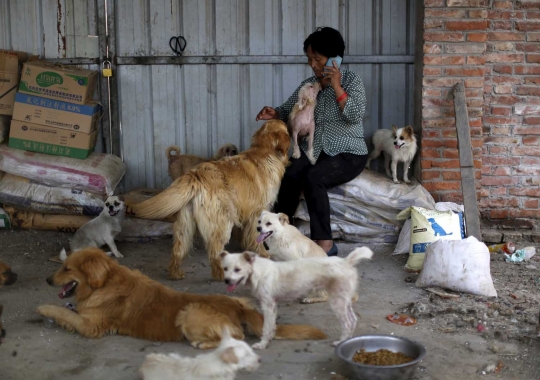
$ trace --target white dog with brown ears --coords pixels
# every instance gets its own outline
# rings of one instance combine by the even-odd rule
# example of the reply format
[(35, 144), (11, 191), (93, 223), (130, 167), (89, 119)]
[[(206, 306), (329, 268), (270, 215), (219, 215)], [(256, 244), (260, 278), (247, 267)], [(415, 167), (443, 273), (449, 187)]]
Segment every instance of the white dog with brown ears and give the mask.
[(417, 151), (417, 141), (413, 129), (411, 125), (399, 129), (392, 125), (392, 130), (382, 129), (375, 132), (372, 138), (374, 149), (369, 156), (366, 166), (369, 169), (370, 162), (379, 156), (383, 151), (385, 159), (385, 170), (387, 175), (392, 178), (394, 183), (399, 183), (397, 176), (397, 165), (400, 161), (404, 163), (403, 169), (404, 177), (403, 179), (405, 183), (410, 183), (408, 176), (408, 171), (410, 166)]
[(257, 370), (261, 359), (248, 344), (243, 341), (232, 338), (228, 329), (224, 327), (220, 345), (215, 351), (205, 354), (201, 354), (193, 358), (181, 356), (173, 353), (169, 354), (149, 354), (141, 366), (139, 372), (144, 380), (176, 380), (180, 379), (193, 380), (234, 380), (237, 372), (244, 369), (251, 372)]
[(320, 83), (318, 82), (308, 83), (304, 84), (299, 91), (298, 95), (298, 99), (290, 113), (288, 125), (291, 131), (293, 142), (293, 158), (299, 158), (301, 154), (298, 142), (298, 137), (307, 136), (308, 142), (308, 149), (307, 156), (310, 162), (314, 165), (316, 161), (313, 155), (313, 146), (315, 126), (314, 112), (317, 101), (317, 95), (321, 89)]
[(341, 335), (339, 340), (333, 342), (334, 346), (351, 337), (356, 329), (357, 318), (352, 306), (352, 300), (356, 292), (358, 284), (358, 274), (355, 266), (362, 260), (371, 258), (373, 253), (367, 246), (353, 250), (346, 258), (333, 257), (319, 258), (311, 258), (282, 262), (275, 262), (265, 258), (259, 257), (256, 253), (250, 252), (231, 254), (225, 251), (220, 254), (221, 263), (228, 292), (232, 292), (240, 285), (248, 284), (251, 288), (251, 292), (260, 302), (264, 317), (262, 340), (252, 346), (256, 349), (264, 349), (275, 336), (277, 313), (277, 300), (293, 300), (305, 296), (315, 290), (326, 290), (329, 295), (329, 303), (341, 325)]

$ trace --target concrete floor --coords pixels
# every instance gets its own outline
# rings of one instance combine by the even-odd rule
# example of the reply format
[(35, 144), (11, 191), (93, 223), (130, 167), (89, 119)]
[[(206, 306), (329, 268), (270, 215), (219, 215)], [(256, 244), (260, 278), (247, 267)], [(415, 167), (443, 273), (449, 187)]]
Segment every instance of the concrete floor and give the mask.
[[(109, 336), (96, 340), (90, 340), (57, 328), (45, 329), (41, 318), (34, 310), (40, 304), (64, 304), (57, 296), (58, 289), (51, 288), (45, 282), (45, 278), (60, 266), (47, 260), (68, 242), (69, 235), (51, 232), (19, 231), (0, 231), (0, 241), (2, 246), (0, 259), (10, 264), (19, 277), (16, 284), (0, 289), (0, 303), (4, 305), (3, 323), (7, 333), (7, 341), (0, 346), (0, 380), (21, 379), (138, 379), (137, 370), (146, 355), (152, 352), (176, 352), (189, 356), (201, 353), (184, 343), (155, 343), (123, 336)], [(426, 297), (426, 292), (403, 280), (409, 275), (402, 270), (407, 256), (391, 256), (392, 246), (372, 246), (376, 253), (373, 261), (361, 264), (359, 268), (362, 277), (359, 302), (354, 305), (360, 316), (356, 334), (382, 333), (408, 337), (424, 344), (428, 353), (414, 379), (473, 379), (483, 377), (476, 373), (488, 364), (503, 360), (506, 368), (500, 373), (489, 377), (523, 380), (539, 378), (540, 342), (505, 342), (500, 344), (500, 350), (496, 355), (488, 350), (488, 341), (469, 330), (451, 334), (442, 333), (426, 320), (420, 320), (416, 326), (402, 327), (386, 321), (385, 316), (401, 309), (404, 304)], [(240, 373), (237, 379), (332, 379), (332, 373), (345, 374), (330, 344), (339, 334), (337, 323), (327, 304), (303, 305), (292, 302), (279, 305), (279, 323), (308, 323), (323, 329), (330, 337), (325, 341), (273, 341), (267, 349), (261, 352), (263, 361), (258, 373)], [(119, 243), (118, 248), (126, 257), (120, 262), (131, 268), (138, 269), (152, 278), (178, 290), (199, 293), (225, 293), (225, 285), (211, 281), (207, 259), (202, 249), (196, 249), (185, 263), (186, 279), (176, 282), (168, 281), (166, 272), (171, 246), (171, 239), (147, 243)], [(352, 250), (353, 245), (339, 244), (341, 257)], [(248, 295), (248, 289), (238, 290), (237, 295)], [(255, 337), (247, 337), (250, 343), (257, 342)]]

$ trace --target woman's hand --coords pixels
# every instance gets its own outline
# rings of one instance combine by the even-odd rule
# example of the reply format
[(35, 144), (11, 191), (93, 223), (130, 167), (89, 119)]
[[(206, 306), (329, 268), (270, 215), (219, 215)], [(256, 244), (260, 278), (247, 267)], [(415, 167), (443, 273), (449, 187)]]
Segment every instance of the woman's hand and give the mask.
[(274, 108), (267, 106), (265, 106), (258, 114), (256, 117), (256, 121), (263, 120), (279, 119), (279, 114)]
[(341, 73), (337, 65), (336, 61), (332, 61), (333, 67), (327, 66), (324, 67), (324, 78), (323, 80), (325, 81), (333, 87), (335, 92), (337, 93), (337, 90), (341, 88)]

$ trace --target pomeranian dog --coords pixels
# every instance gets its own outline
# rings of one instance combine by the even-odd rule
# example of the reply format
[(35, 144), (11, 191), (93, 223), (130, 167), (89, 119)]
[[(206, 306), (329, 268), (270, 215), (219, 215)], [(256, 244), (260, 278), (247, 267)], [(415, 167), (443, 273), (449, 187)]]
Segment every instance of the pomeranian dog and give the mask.
[(392, 178), (394, 183), (399, 183), (397, 176), (397, 165), (400, 161), (404, 163), (404, 182), (409, 183), (408, 174), (409, 167), (417, 151), (417, 141), (413, 131), (413, 127), (411, 125), (399, 129), (392, 125), (392, 130), (381, 129), (375, 132), (372, 139), (374, 145), (374, 149), (369, 156), (366, 166), (368, 170), (371, 161), (379, 156), (383, 151), (385, 159), (385, 170), (387, 175)]
[(207, 159), (194, 155), (190, 155), (188, 154), (182, 155), (179, 147), (173, 146), (167, 148), (166, 153), (168, 161), (168, 171), (172, 181), (188, 172), (189, 170), (202, 163), (220, 159), (224, 157), (237, 155), (239, 151), (235, 145), (231, 144), (224, 144), (217, 152), (213, 159)]
[(307, 83), (302, 86), (298, 95), (298, 101), (294, 106), (289, 116), (289, 120), (288, 124), (293, 141), (293, 158), (299, 158), (301, 154), (298, 142), (298, 137), (307, 136), (308, 142), (308, 149), (307, 156), (311, 164), (315, 165), (315, 159), (313, 155), (313, 146), (315, 126), (314, 116), (314, 112), (317, 101), (317, 95), (321, 88), (319, 81), (312, 83)]

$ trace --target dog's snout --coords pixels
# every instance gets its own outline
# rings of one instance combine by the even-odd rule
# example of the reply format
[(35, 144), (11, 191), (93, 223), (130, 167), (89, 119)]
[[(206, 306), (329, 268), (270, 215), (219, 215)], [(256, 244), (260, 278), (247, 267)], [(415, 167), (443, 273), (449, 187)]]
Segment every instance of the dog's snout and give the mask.
[(397, 143), (398, 142), (394, 141), (394, 145), (397, 145)]
[(225, 279), (224, 281), (226, 284), (230, 284), (230, 280), (229, 279)]
[(262, 228), (263, 227), (258, 226), (257, 229), (258, 232), (261, 232)]
[(51, 277), (48, 277), (46, 280), (47, 283), (52, 286), (53, 285), (53, 281)]

